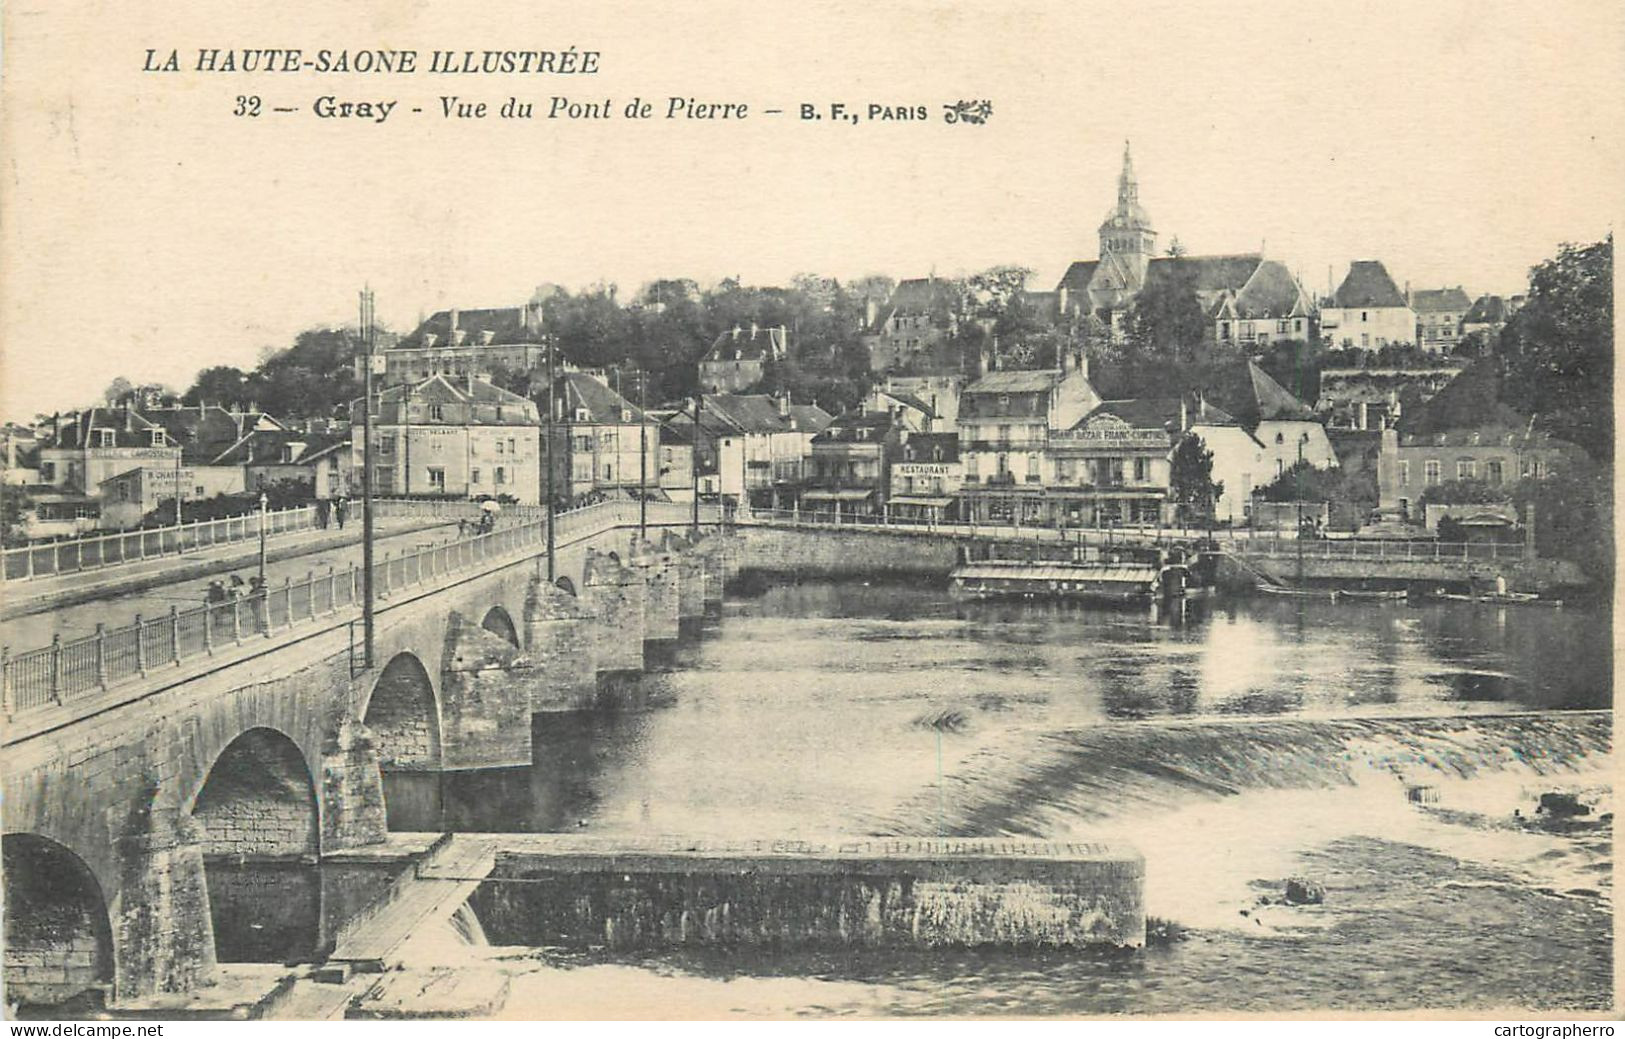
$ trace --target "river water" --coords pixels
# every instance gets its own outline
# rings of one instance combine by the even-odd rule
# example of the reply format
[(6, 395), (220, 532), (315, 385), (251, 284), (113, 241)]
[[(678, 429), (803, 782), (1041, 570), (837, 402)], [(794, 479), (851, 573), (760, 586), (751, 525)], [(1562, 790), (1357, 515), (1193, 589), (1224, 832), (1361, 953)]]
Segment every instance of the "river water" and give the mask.
[[(683, 1014), (820, 1015), (1171, 1013), (1338, 1008), (1607, 1006), (1611, 991), (1611, 822), (1609, 716), (1585, 713), (1612, 705), (1608, 619), (1586, 610), (1252, 599), (1194, 604), (1171, 615), (1043, 603), (955, 603), (944, 588), (911, 583), (806, 582), (769, 585), (730, 602), (699, 639), (681, 642), (656, 670), (626, 683), (610, 709), (534, 718), (535, 762), (528, 768), (385, 778), (392, 829), (670, 833), (760, 837), (898, 833), (1128, 840), (1147, 857), (1147, 912), (1180, 936), (1135, 954), (982, 952), (737, 955), (708, 951), (613, 959), (510, 946), (476, 948), (423, 937), (419, 956), (486, 960), (514, 975), (514, 1016), (567, 1012), (623, 1016)], [(1531, 820), (1540, 793), (1562, 790), (1596, 807), (1583, 826), (1556, 829)], [(1299, 874), (1326, 886), (1324, 906), (1259, 904)], [(485, 932), (513, 934), (515, 921), (485, 921)]]

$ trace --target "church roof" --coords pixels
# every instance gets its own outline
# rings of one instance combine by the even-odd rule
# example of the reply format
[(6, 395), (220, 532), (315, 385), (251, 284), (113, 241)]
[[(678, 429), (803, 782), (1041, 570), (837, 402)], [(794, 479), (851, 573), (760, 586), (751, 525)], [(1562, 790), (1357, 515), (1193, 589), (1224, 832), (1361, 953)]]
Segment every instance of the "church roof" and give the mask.
[(1340, 308), (1376, 307), (1406, 307), (1408, 303), (1380, 260), (1358, 260), (1351, 263), (1349, 272), (1334, 295), (1335, 305)]

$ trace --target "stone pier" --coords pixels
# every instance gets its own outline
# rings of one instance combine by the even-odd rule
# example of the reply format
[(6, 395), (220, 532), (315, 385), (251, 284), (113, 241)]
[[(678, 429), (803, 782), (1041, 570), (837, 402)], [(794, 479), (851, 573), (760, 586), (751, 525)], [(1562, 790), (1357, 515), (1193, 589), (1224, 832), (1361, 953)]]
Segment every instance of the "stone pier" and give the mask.
[(589, 549), (584, 568), (584, 583), (590, 600), (597, 609), (597, 622), (594, 628), (596, 651), (596, 668), (599, 673), (634, 672), (642, 670), (645, 615), (646, 584), (640, 572), (622, 564), (616, 553), (601, 554)]
[(534, 713), (590, 709), (594, 705), (597, 691), (597, 616), (590, 604), (570, 591), (539, 578), (530, 584), (524, 608), (525, 639), (532, 665), (545, 680), (531, 683), (530, 710)]
[(640, 541), (634, 551), (633, 560), (634, 568), (639, 571), (645, 584), (644, 609), (644, 637), (646, 641), (669, 641), (679, 637), (680, 606), (680, 573), (674, 554), (665, 547), (658, 548), (646, 541)]

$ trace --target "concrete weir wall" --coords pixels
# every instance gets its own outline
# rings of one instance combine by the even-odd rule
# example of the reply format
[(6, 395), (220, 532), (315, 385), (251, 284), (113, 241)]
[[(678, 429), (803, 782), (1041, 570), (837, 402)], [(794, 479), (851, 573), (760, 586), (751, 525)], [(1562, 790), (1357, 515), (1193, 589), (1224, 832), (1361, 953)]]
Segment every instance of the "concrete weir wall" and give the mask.
[(960, 546), (954, 539), (910, 533), (893, 534), (871, 531), (843, 531), (837, 528), (790, 529), (741, 526), (736, 541), (737, 569), (819, 576), (839, 576), (857, 573), (882, 573), (947, 575), (959, 561)]
[(988, 839), (847, 839), (824, 842), (795, 841), (711, 842), (539, 836), (505, 839), (492, 873), (470, 901), (493, 944), (604, 944), (618, 948), (646, 948), (688, 943), (900, 946), (1083, 945), (1141, 946), (1145, 939), (1142, 857), (1132, 849), (1112, 845)]

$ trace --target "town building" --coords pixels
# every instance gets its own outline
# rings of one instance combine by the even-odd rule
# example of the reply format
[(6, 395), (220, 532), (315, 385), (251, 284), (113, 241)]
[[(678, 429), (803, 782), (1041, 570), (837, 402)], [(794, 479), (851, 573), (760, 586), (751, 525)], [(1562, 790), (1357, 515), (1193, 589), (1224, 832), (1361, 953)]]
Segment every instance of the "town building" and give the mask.
[(959, 402), (966, 381), (964, 374), (953, 372), (920, 375), (898, 374), (887, 375), (882, 385), (888, 393), (907, 395), (924, 404), (936, 417), (934, 429), (942, 431), (953, 431), (957, 429)]
[(1352, 261), (1346, 277), (1320, 310), (1320, 328), (1323, 341), (1332, 348), (1378, 350), (1389, 346), (1414, 345), (1417, 338), (1417, 322), (1415, 313), (1381, 261), (1373, 260)]
[(1500, 402), (1500, 377), (1493, 364), (1482, 363), (1470, 367), (1424, 405), (1403, 415), (1395, 426), (1384, 430), (1378, 465), (1379, 508), (1418, 521), (1424, 520), (1424, 497), (1433, 489), (1464, 480), (1489, 488), (1508, 487), (1520, 479), (1542, 479), (1585, 462), (1581, 448), (1536, 430), (1531, 419)]
[(213, 467), (231, 466), (242, 468), (242, 487), (253, 494), (274, 487), (297, 488), (301, 495), (313, 499), (333, 499), (348, 496), (352, 484), (359, 481), (359, 475), (351, 476), (352, 453), (348, 434), (318, 433), (279, 429), (252, 431), (212, 460)]
[(209, 465), (223, 452), (252, 433), (286, 431), (288, 425), (256, 408), (243, 409), (204, 403), (197, 405), (176, 405), (144, 408), (139, 411), (141, 415), (164, 430), (182, 448), (184, 464)]
[(1049, 514), (1045, 500), (1050, 434), (1069, 429), (1102, 402), (1089, 380), (1087, 357), (1064, 351), (1059, 369), (988, 371), (965, 389), (960, 401), (958, 429), (963, 476), (964, 513), (968, 520), (990, 523), (1040, 523)]
[(767, 363), (785, 359), (788, 355), (788, 331), (784, 326), (765, 328), (753, 324), (746, 328), (736, 326), (718, 336), (699, 363), (699, 380), (701, 388), (708, 393), (742, 393), (756, 387), (765, 376)]
[(926, 355), (956, 332), (959, 306), (958, 289), (953, 281), (931, 277), (904, 279), (897, 284), (883, 305), (871, 301), (866, 308), (866, 323), (863, 341), (869, 355), (869, 367), (872, 372), (893, 372)]
[(552, 433), (555, 492), (568, 501), (595, 494), (612, 496), (644, 491), (655, 494), (660, 486), (661, 440), (659, 423), (595, 376), (580, 371), (558, 375), (554, 384), (555, 420)]
[(812, 467), (798, 507), (805, 513), (830, 519), (877, 519), (882, 517), (890, 492), (891, 465), (902, 457), (902, 448), (911, 431), (905, 427), (900, 416), (890, 412), (859, 410), (838, 416), (812, 440)]
[(815, 405), (793, 405), (787, 396), (709, 394), (702, 396), (702, 409), (720, 418), (720, 430), (716, 433), (717, 481), (716, 491), (724, 501), (744, 502), (754, 509), (794, 509), (805, 484), (814, 438), (834, 420)]
[(533, 301), (518, 306), (475, 309), (452, 308), (432, 314), (410, 334), (397, 340), (387, 339), (378, 345), (383, 361), (382, 385), (387, 386), (419, 382), (437, 374), (453, 378), (472, 376), (489, 381), (495, 372), (536, 373), (545, 370), (549, 338), (544, 332), (544, 303)]
[(1497, 295), (1484, 294), (1477, 298), (1462, 318), (1461, 335), (1465, 337), (1479, 333), (1492, 338), (1498, 336), (1521, 302), (1523, 297), (1504, 298)]
[[(132, 468), (105, 480), (99, 485), (97, 494), (101, 503), (98, 527), (107, 530), (128, 529), (140, 525), (142, 519), (162, 506), (173, 507), (178, 487), (181, 502), (198, 501), (219, 496), (243, 495), (246, 489), (244, 468), (236, 465), (184, 465), (180, 467), (146, 466)], [(174, 522), (171, 515), (162, 515), (164, 523)]]
[(958, 437), (956, 431), (910, 433), (901, 444), (901, 456), (890, 463), (886, 515), (893, 520), (931, 523), (958, 519), (958, 498), (963, 482), (963, 469), (958, 459)]
[(1417, 318), (1416, 342), (1426, 351), (1449, 354), (1463, 335), (1462, 323), (1473, 305), (1461, 286), (1437, 289), (1419, 290), (1409, 292), (1408, 301)]
[(160, 425), (150, 421), (130, 406), (119, 408), (93, 408), (54, 420), (51, 436), (40, 445), (40, 483), (64, 493), (75, 493), (90, 499), (105, 480), (131, 469), (146, 466), (174, 470), (182, 463), (180, 446)]
[(1159, 525), (1169, 520), (1170, 454), (1187, 421), (1187, 409), (1180, 397), (1104, 401), (1069, 429), (1052, 432), (1048, 439), (1053, 475), (1048, 491), (1046, 521), (1061, 527), (1095, 527), (1131, 524)]
[[(511, 499), (525, 505), (540, 502), (538, 410), (534, 402), (469, 375), (456, 379), (438, 374), (418, 382), (388, 387), (375, 395), (372, 424), (374, 493), (380, 496)], [(351, 448), (352, 494), (359, 493), (363, 443), (355, 436)], [(352, 415), (360, 415), (364, 403), (358, 399), (352, 406)]]

